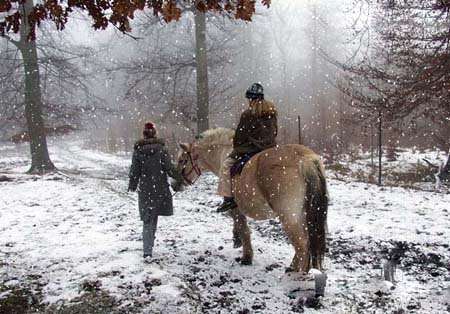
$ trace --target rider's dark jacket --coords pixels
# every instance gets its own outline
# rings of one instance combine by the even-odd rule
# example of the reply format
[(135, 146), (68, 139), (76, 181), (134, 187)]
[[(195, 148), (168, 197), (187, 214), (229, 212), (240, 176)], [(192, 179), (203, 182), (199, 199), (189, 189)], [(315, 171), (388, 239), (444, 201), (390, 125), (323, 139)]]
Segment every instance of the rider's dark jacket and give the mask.
[(242, 113), (238, 126), (235, 132), (233, 143), (233, 151), (230, 156), (236, 159), (248, 154), (253, 154), (272, 147), (276, 146), (276, 138), (278, 130), (277, 123), (277, 112), (272, 102), (264, 100), (253, 100), (250, 104), (248, 109)]

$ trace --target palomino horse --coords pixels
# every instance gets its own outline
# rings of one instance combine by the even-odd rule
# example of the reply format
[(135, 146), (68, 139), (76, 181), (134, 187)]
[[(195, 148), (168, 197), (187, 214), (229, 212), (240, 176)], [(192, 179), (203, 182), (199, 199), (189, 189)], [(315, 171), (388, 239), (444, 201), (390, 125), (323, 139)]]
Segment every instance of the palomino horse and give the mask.
[[(240, 174), (232, 179), (233, 193), (239, 208), (232, 213), (235, 227), (242, 241), (243, 249), (242, 264), (252, 264), (253, 254), (249, 228), (247, 224), (246, 216), (257, 220), (268, 219), (278, 216), (283, 228), (295, 249), (295, 255), (288, 270), (307, 273), (311, 268), (322, 269), (322, 263), (326, 245), (325, 240), (325, 232), (328, 202), (327, 191), (323, 167), (318, 155), (303, 145), (291, 144), (275, 147), (264, 151), (252, 157), (247, 163)], [(178, 156), (178, 166), (187, 184), (193, 184), (204, 171), (209, 171), (218, 176), (221, 172), (221, 168), (224, 160), (232, 150), (232, 142), (234, 131), (227, 129), (220, 128), (206, 131), (193, 143), (179, 145), (182, 149)]]

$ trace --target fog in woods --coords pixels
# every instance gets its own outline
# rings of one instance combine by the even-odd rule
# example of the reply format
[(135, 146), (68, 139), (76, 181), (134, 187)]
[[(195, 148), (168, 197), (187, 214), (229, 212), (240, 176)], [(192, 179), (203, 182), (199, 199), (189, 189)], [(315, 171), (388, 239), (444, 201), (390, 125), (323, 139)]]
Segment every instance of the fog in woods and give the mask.
[[(132, 144), (139, 136), (143, 121), (154, 121), (160, 128), (161, 135), (173, 142), (177, 139), (190, 140), (197, 133), (196, 54), (195, 22), (193, 14), (185, 14), (178, 23), (166, 23), (148, 13), (140, 13), (132, 26), (134, 31), (125, 35), (111, 27), (105, 32), (91, 30), (90, 21), (80, 13), (77, 18), (69, 22), (65, 31), (58, 32), (49, 24), (40, 28), (37, 42), (46, 127), (68, 125), (76, 129), (76, 136), (87, 140), (95, 147), (110, 151), (130, 151)], [(280, 112), (279, 142), (284, 143), (299, 142), (299, 117), (303, 141), (320, 150), (339, 150), (351, 144), (358, 145), (365, 141), (358, 127), (344, 123), (351, 99), (340, 92), (336, 85), (342, 77), (339, 68), (329, 60), (343, 62), (361, 48), (355, 42), (362, 40), (352, 27), (371, 27), (356, 14), (369, 14), (369, 10), (362, 4), (355, 8), (345, 1), (275, 1), (269, 9), (259, 7), (251, 23), (233, 20), (226, 16), (210, 13), (206, 15), (206, 34), (210, 127), (234, 127), (240, 114), (246, 106), (245, 91), (253, 82), (260, 82), (265, 88), (267, 98), (274, 101)], [(14, 45), (3, 39), (0, 43), (1, 55), (1, 135), (4, 140), (27, 129), (23, 115), (23, 102), (21, 58)], [(12, 85), (8, 78), (17, 77)]]

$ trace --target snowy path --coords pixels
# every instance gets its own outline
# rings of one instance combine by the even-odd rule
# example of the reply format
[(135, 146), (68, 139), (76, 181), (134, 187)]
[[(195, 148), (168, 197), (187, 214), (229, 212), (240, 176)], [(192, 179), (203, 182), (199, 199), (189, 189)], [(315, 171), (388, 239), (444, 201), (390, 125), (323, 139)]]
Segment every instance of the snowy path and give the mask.
[[(148, 266), (141, 261), (141, 227), (136, 207), (136, 195), (124, 193), (129, 157), (119, 157), (81, 149), (74, 145), (57, 144), (51, 148), (55, 164), (69, 177), (57, 175), (32, 180), (18, 172), (23, 171), (26, 159), (18, 157), (22, 149), (5, 149), (0, 152), (0, 167), (17, 181), (0, 183), (0, 282), (6, 287), (29, 281), (38, 281), (45, 302), (61, 304), (79, 296), (83, 282), (98, 282), (104, 291), (117, 299), (117, 309), (169, 313), (288, 313), (300, 310), (288, 296), (296, 282), (284, 273), (294, 251), (285, 241), (276, 222), (252, 223), (255, 261), (253, 266), (243, 267), (233, 260), (241, 253), (231, 248), (231, 222), (229, 218), (212, 212), (219, 200), (214, 194), (216, 179), (208, 175), (194, 187), (175, 196), (175, 216), (160, 219), (155, 255), (159, 261)], [(326, 297), (322, 301), (321, 313), (392, 312), (400, 308), (416, 313), (446, 313), (445, 300), (449, 281), (450, 195), (391, 188), (382, 189), (365, 184), (330, 181), (332, 204), (329, 211), (330, 249), (326, 262), (329, 278)], [(394, 290), (386, 290), (386, 285), (379, 279), (381, 271), (378, 267), (392, 244), (391, 240), (407, 242), (407, 249), (397, 276), (398, 282)]]

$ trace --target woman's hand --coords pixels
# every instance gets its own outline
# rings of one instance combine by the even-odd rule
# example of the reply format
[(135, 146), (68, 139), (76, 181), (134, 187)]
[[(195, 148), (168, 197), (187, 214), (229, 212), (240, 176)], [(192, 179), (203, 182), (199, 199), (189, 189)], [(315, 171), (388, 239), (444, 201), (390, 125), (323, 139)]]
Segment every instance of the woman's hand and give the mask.
[(132, 187), (129, 185), (127, 189), (127, 192), (136, 192), (136, 189)]
[(171, 184), (171, 186), (173, 190), (173, 191), (178, 192), (182, 191), (183, 190), (183, 186), (182, 181), (178, 180), (172, 180), (170, 186)]

